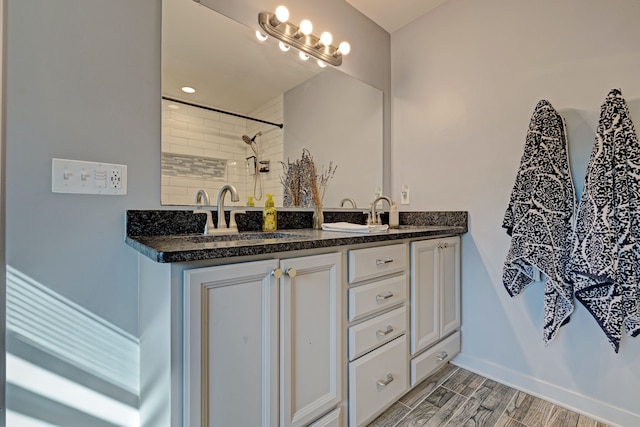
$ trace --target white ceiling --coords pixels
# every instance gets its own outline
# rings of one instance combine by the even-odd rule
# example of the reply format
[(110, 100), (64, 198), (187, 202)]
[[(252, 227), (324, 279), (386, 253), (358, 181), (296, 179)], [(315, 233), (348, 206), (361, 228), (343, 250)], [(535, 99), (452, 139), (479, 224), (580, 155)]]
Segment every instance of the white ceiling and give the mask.
[(345, 0), (350, 4), (390, 33), (395, 31), (435, 8), (448, 0)]

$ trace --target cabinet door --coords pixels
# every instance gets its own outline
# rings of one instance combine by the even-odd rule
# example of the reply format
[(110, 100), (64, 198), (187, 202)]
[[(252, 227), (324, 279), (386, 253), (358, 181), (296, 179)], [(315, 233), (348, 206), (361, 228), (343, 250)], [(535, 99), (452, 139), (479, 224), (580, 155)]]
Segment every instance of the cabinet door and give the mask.
[(410, 308), (411, 330), (410, 346), (412, 355), (416, 354), (438, 340), (440, 336), (440, 306), (439, 302), (440, 296), (438, 254), (440, 241), (436, 239), (411, 243), (411, 276), (410, 283), (411, 301)]
[(440, 247), (438, 253), (440, 259), (438, 262), (440, 270), (441, 290), (441, 326), (440, 335), (443, 337), (457, 329), (461, 324), (461, 310), (460, 306), (461, 294), (460, 264), (461, 260), (460, 253), (460, 237), (458, 236), (440, 240)]
[(248, 263), (187, 270), (184, 275), (184, 426), (276, 426), (278, 421), (278, 311), (278, 282), (270, 273), (278, 267), (277, 259)]
[[(342, 310), (341, 261), (340, 253), (282, 260), (280, 265), (284, 274), (281, 280), (280, 296), (281, 300), (280, 311), (281, 332), (280, 337), (280, 360), (281, 426), (285, 427), (306, 425), (335, 407), (341, 400), (341, 367), (342, 353), (341, 314)], [(286, 273), (295, 270), (295, 275)]]

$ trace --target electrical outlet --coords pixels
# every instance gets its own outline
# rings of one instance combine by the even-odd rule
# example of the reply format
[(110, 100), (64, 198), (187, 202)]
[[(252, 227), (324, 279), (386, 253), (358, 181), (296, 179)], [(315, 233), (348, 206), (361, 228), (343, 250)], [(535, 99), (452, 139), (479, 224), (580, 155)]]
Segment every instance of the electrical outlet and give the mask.
[(120, 170), (116, 169), (110, 169), (109, 172), (109, 188), (114, 189), (121, 189), (122, 187), (122, 175)]
[(406, 205), (410, 204), (409, 192), (409, 188), (407, 184), (402, 184), (401, 189), (401, 203), (402, 205)]

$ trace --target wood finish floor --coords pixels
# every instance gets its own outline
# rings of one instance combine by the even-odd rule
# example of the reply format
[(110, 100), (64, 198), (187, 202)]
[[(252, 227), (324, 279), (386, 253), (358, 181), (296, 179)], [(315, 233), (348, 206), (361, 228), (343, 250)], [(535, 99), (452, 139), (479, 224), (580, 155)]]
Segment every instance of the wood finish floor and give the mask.
[(448, 363), (444, 368), (432, 375), (407, 394), (370, 424), (369, 427), (528, 427), (608, 427), (607, 425), (491, 380)]

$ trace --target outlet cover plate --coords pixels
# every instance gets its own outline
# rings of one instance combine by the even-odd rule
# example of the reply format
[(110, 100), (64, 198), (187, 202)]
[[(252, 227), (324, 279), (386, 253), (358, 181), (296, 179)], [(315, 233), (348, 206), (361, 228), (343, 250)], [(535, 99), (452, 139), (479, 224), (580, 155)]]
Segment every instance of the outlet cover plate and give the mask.
[(127, 166), (125, 165), (102, 163), (52, 158), (52, 192), (59, 193), (91, 194), (112, 195), (127, 195)]

